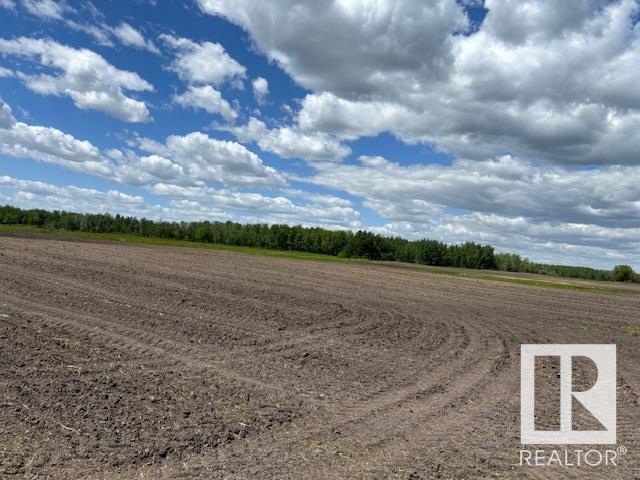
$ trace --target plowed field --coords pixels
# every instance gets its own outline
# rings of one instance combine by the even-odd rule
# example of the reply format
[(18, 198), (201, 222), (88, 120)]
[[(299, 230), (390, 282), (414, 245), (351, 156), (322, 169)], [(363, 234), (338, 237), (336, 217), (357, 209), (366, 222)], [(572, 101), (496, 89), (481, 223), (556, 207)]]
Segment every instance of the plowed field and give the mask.
[[(545, 288), (440, 275), (380, 265), (328, 263), (256, 256), (229, 252), (9, 235), (0, 236), (0, 478), (61, 479), (203, 478), (208, 479), (455, 479), (640, 478), (640, 297)], [(527, 343), (614, 343), (618, 345), (618, 443), (629, 449), (616, 468), (519, 467), (520, 345)], [(552, 389), (538, 401), (551, 405), (555, 400)]]

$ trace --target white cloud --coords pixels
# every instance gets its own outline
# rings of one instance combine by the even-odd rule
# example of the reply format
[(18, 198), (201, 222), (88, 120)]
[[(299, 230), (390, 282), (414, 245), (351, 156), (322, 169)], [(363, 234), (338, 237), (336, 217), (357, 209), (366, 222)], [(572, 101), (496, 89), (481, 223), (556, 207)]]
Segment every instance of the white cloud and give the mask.
[(401, 105), (385, 101), (353, 101), (340, 98), (330, 93), (325, 92), (320, 94), (310, 94), (303, 99), (297, 120), (301, 128), (306, 131), (333, 132), (343, 138), (352, 140), (364, 136), (374, 136), (387, 130), (393, 129), (405, 134), (413, 128), (420, 128), (421, 120), (426, 122), (427, 118)]
[(237, 112), (233, 109), (229, 103), (224, 99), (219, 91), (208, 85), (202, 86), (195, 86), (191, 85), (184, 93), (177, 95), (173, 97), (174, 102), (185, 108), (190, 107), (194, 109), (201, 109), (213, 114), (220, 114), (223, 118), (229, 122), (234, 121), (238, 116)]
[(117, 214), (161, 220), (175, 221), (192, 220), (215, 220), (224, 221), (234, 219), (231, 215), (215, 207), (202, 205), (184, 200), (172, 200), (166, 205), (150, 203), (141, 195), (130, 195), (117, 190), (104, 191), (74, 186), (59, 186), (48, 183), (23, 180), (5, 176), (0, 176), (0, 203), (9, 203), (22, 208), (44, 208), (50, 210), (63, 210), (87, 213), (106, 213)]
[(113, 47), (114, 43), (111, 37), (112, 33), (108, 27), (103, 24), (95, 25), (74, 20), (70, 18), (65, 18), (64, 21), (65, 26), (75, 31), (82, 32), (90, 36), (101, 46)]
[(160, 52), (153, 42), (147, 39), (136, 29), (127, 23), (123, 22), (118, 26), (111, 29), (112, 33), (125, 45), (149, 51), (153, 53), (159, 54)]
[(109, 176), (112, 172), (111, 165), (101, 157), (99, 150), (88, 141), (79, 140), (72, 136), (54, 128), (41, 126), (35, 126), (16, 121), (11, 114), (11, 109), (7, 104), (0, 100), (0, 153), (21, 158), (31, 158), (50, 163), (61, 165), (71, 170), (103, 176)]
[(252, 85), (254, 96), (256, 100), (259, 104), (263, 104), (269, 92), (269, 85), (267, 80), (262, 77), (257, 77), (252, 81)]
[(640, 91), (635, 85), (640, 73), (640, 24), (636, 21), (640, 6), (636, 0), (570, 0), (559, 2), (551, 0), (487, 1), (488, 14), (477, 30), (456, 34), (468, 25), (462, 6), (453, 0), (424, 1), (332, 0), (324, 3), (277, 0), (273, 2), (198, 0), (202, 11), (224, 17), (248, 30), (259, 49), (282, 66), (301, 85), (314, 91), (302, 103), (299, 119), (301, 128), (352, 138), (390, 132), (406, 142), (431, 144), (456, 156), (480, 160), (510, 152), (527, 159), (562, 164), (634, 164), (638, 162), (637, 145), (640, 141)]
[(230, 127), (225, 130), (232, 132), (241, 142), (256, 142), (261, 149), (278, 155), (285, 158), (299, 158), (307, 160), (330, 161), (340, 161), (351, 153), (351, 149), (330, 135), (322, 133), (304, 132), (294, 127), (281, 127), (269, 129), (264, 122), (252, 117), (245, 126)]
[(380, 157), (360, 157), (359, 164), (337, 164), (333, 163), (313, 164), (318, 172), (306, 180), (327, 187), (338, 189), (363, 198), (365, 203), (389, 220), (417, 222), (437, 209), (453, 209), (512, 217), (525, 217), (540, 222), (581, 223), (608, 227), (640, 228), (640, 185), (636, 180), (640, 174), (640, 166), (615, 166), (594, 170), (572, 170), (560, 167), (540, 166), (508, 156), (482, 162), (459, 160), (449, 166), (432, 164), (403, 166)]
[(330, 228), (357, 228), (361, 226), (360, 214), (351, 205), (340, 202), (332, 202), (330, 197), (324, 198), (319, 195), (312, 198), (307, 198), (302, 202), (295, 202), (284, 196), (269, 196), (257, 193), (237, 192), (225, 189), (215, 189), (207, 187), (185, 187), (163, 184), (157, 184), (149, 190), (155, 194), (171, 198), (194, 209), (216, 207), (222, 208), (226, 211), (236, 212), (236, 218), (248, 223), (277, 223), (300, 224), (311, 226), (322, 226)]
[(0, 67), (0, 78), (10, 78), (15, 76), (15, 74), (12, 70), (2, 67)]
[(73, 186), (59, 186), (43, 182), (18, 179), (7, 176), (0, 176), (0, 203), (8, 203), (23, 208), (45, 208), (51, 210), (63, 210), (79, 212), (100, 213), (108, 212), (134, 216), (145, 215), (155, 218), (162, 217), (161, 206), (148, 206), (141, 195), (131, 195), (115, 190), (102, 191), (98, 190)]
[(11, 10), (15, 10), (16, 9), (16, 5), (14, 0), (0, 0), (0, 7)]
[(197, 43), (185, 38), (180, 38), (164, 34), (159, 37), (167, 46), (176, 51), (176, 57), (171, 67), (182, 79), (189, 83), (220, 85), (230, 79), (241, 79), (245, 77), (246, 69), (226, 53), (221, 44), (210, 42)]
[(327, 90), (346, 95), (400, 94), (404, 96), (409, 95), (426, 81), (436, 79), (445, 73), (453, 59), (450, 51), (451, 33), (466, 28), (467, 20), (462, 10), (454, 0), (437, 0), (426, 3), (422, 0), (381, 1), (377, 0), (345, 0), (293, 2), (289, 0), (239, 0), (232, 2), (213, 0), (198, 0), (201, 9), (207, 13), (221, 16), (249, 31), (259, 48), (280, 65), (301, 85), (312, 90)]
[(604, 6), (609, 2), (598, 0), (590, 0), (557, 2), (553, 0), (486, 0), (485, 6), (491, 13), (488, 17), (483, 29), (489, 32), (496, 37), (512, 43), (522, 43), (529, 40), (543, 40), (555, 38), (568, 34), (582, 27), (599, 7)]
[(72, 98), (76, 106), (82, 109), (92, 109), (106, 113), (127, 122), (146, 122), (150, 120), (149, 112), (144, 102), (126, 96), (123, 90), (140, 91), (152, 91), (153, 87), (136, 73), (117, 69), (98, 54), (88, 49), (77, 49), (60, 44), (52, 40), (44, 40), (21, 37), (13, 40), (0, 39), (0, 53), (36, 59), (43, 66), (54, 70), (56, 74), (18, 74), (27, 87), (36, 92), (45, 95), (64, 95)]
[(139, 156), (129, 150), (125, 153), (115, 149), (111, 149), (107, 154), (115, 160), (115, 168), (113, 178), (123, 184), (138, 186), (151, 185), (157, 182), (170, 182), (179, 184), (193, 182), (193, 179), (188, 178), (182, 166), (163, 156), (154, 154), (146, 156)]
[(31, 14), (45, 20), (59, 20), (63, 19), (64, 13), (72, 10), (64, 1), (58, 0), (21, 0), (22, 6)]
[(79, 140), (54, 128), (28, 125), (17, 121), (10, 129), (0, 129), (0, 151), (4, 154), (16, 157), (31, 158), (62, 165), (73, 170), (102, 175), (108, 175), (111, 171), (110, 166), (101, 158), (98, 150), (88, 142)]
[(332, 228), (357, 228), (361, 225), (359, 213), (348, 205), (330, 205), (326, 202), (312, 201), (294, 202), (284, 196), (268, 196), (256, 193), (247, 193), (204, 187), (179, 187), (168, 184), (157, 184), (149, 189), (151, 193), (168, 200), (167, 204), (151, 203), (140, 195), (132, 195), (116, 190), (103, 191), (73, 186), (59, 186), (46, 183), (17, 179), (7, 176), (0, 176), (0, 204), (9, 203), (24, 208), (41, 208), (82, 212), (119, 214), (166, 220), (233, 220), (248, 223), (285, 223)]
[(15, 125), (16, 121), (12, 114), (12, 110), (10, 106), (0, 99), (0, 129), (6, 129), (10, 128)]
[[(59, 21), (72, 30), (82, 32), (90, 36), (100, 45), (114, 47), (113, 37), (124, 45), (160, 54), (159, 50), (151, 40), (145, 38), (141, 32), (131, 25), (122, 21), (118, 26), (112, 27), (106, 24), (102, 13), (90, 2), (79, 5), (77, 11), (64, 1), (58, 0), (21, 0), (21, 5), (27, 13), (45, 20)], [(0, 6), (16, 11), (16, 2), (12, 0), (0, 0)], [(82, 15), (87, 12), (92, 19), (88, 20)]]
[(149, 185), (159, 182), (187, 185), (223, 184), (230, 187), (253, 186), (284, 187), (286, 183), (284, 177), (272, 167), (265, 165), (259, 157), (242, 145), (235, 142), (214, 139), (202, 133), (194, 132), (184, 136), (172, 135), (163, 143), (144, 138), (135, 140), (136, 146), (150, 155), (139, 155), (130, 150), (110, 149), (103, 153), (88, 141), (80, 140), (55, 128), (29, 125), (15, 120), (8, 105), (0, 100), (0, 153), (20, 158), (29, 158), (59, 165), (71, 170), (99, 176), (130, 185)]
[(373, 136), (390, 130), (406, 143), (425, 143), (458, 156), (479, 160), (506, 152), (519, 152), (523, 158), (561, 164), (636, 164), (639, 159), (634, 146), (640, 139), (640, 112), (628, 111), (615, 113), (600, 104), (578, 105), (564, 111), (535, 104), (525, 108), (509, 108), (495, 104), (493, 110), (485, 112), (485, 107), (472, 103), (459, 106), (457, 111), (441, 111), (436, 100), (432, 112), (420, 112), (396, 103), (381, 101), (353, 101), (340, 98), (328, 93), (308, 95), (303, 101), (301, 109), (298, 113), (298, 123), (303, 130), (336, 134), (340, 137), (353, 140), (362, 136)]
[[(206, 182), (231, 186), (282, 186), (286, 184), (284, 177), (273, 168), (264, 164), (258, 156), (239, 143), (215, 139), (199, 132), (194, 132), (183, 136), (175, 135), (169, 136), (164, 144), (146, 139), (138, 139), (138, 146), (142, 149), (157, 156), (156, 161), (161, 157), (168, 159), (178, 167), (184, 177), (176, 176), (175, 183), (192, 183), (202, 184)], [(140, 159), (136, 158), (129, 164), (129, 177), (132, 170), (143, 173), (138, 183), (145, 183), (147, 180), (144, 175), (150, 173), (150, 170)]]

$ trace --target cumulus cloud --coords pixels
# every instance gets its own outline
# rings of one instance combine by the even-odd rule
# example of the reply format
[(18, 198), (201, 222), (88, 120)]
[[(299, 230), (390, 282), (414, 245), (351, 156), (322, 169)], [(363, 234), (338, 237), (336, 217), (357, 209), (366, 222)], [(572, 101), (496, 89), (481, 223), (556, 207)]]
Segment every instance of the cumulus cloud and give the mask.
[(18, 179), (7, 176), (0, 176), (0, 203), (9, 203), (24, 208), (41, 208), (99, 213), (108, 212), (147, 218), (179, 221), (188, 220), (233, 220), (248, 223), (287, 223), (330, 228), (356, 228), (361, 225), (359, 213), (349, 205), (333, 205), (326, 201), (313, 201), (306, 200), (295, 202), (283, 196), (269, 196), (256, 193), (246, 193), (207, 187), (183, 187), (160, 183), (149, 188), (149, 192), (163, 201), (151, 202), (140, 195), (132, 195), (113, 189), (107, 191), (71, 186), (59, 186), (48, 183)]
[(157, 182), (167, 182), (184, 183), (193, 182), (194, 180), (188, 178), (185, 171), (182, 166), (163, 156), (154, 154), (146, 156), (139, 156), (130, 151), (125, 153), (117, 149), (113, 149), (108, 152), (108, 156), (115, 160), (114, 179), (123, 184), (138, 186), (151, 185)]
[(116, 190), (102, 191), (72, 186), (62, 187), (42, 182), (17, 179), (7, 176), (0, 176), (0, 199), (23, 208), (42, 208), (100, 213), (108, 212), (138, 215), (140, 211), (145, 211), (145, 202), (142, 196), (127, 194)]
[(0, 153), (19, 158), (31, 158), (49, 163), (57, 164), (74, 171), (79, 171), (96, 175), (109, 176), (112, 172), (111, 166), (101, 155), (98, 149), (88, 141), (80, 140), (55, 128), (29, 125), (15, 120), (8, 105), (0, 99)]
[(295, 3), (284, 0), (271, 2), (198, 0), (203, 12), (224, 17), (249, 31), (258, 48), (279, 64), (301, 85), (313, 91), (302, 104), (298, 122), (302, 128), (352, 138), (390, 132), (407, 143), (426, 143), (457, 156), (479, 160), (509, 152), (526, 159), (562, 164), (637, 164), (636, 146), (640, 140), (640, 94), (634, 83), (640, 74), (640, 27), (636, 19), (640, 8), (636, 0), (598, 1), (569, 0), (560, 3), (551, 0), (485, 1), (488, 12), (483, 23), (471, 32), (462, 4), (453, 0), (432, 1), (405, 0), (394, 2), (372, 0)]
[(394, 221), (420, 222), (422, 218), (442, 209), (454, 209), (515, 218), (524, 217), (536, 222), (578, 223), (596, 225), (607, 228), (640, 228), (640, 187), (635, 180), (640, 174), (640, 166), (615, 166), (594, 170), (572, 170), (561, 167), (545, 167), (508, 156), (482, 162), (459, 160), (450, 165), (401, 165), (380, 157), (360, 157), (358, 164), (314, 164), (318, 172), (306, 180), (320, 185), (341, 190), (363, 198), (366, 205), (380, 213), (382, 217)]
[(252, 117), (245, 126), (230, 127), (226, 129), (231, 132), (242, 142), (256, 142), (261, 149), (278, 155), (285, 158), (298, 158), (306, 160), (331, 161), (338, 161), (343, 159), (351, 153), (351, 149), (330, 135), (322, 133), (304, 132), (295, 127), (280, 127), (269, 129), (264, 122)]
[(111, 29), (113, 35), (125, 45), (149, 51), (153, 53), (159, 54), (160, 52), (153, 42), (145, 38), (142, 33), (126, 22), (122, 22), (118, 26)]
[(367, 101), (347, 100), (327, 92), (316, 94), (310, 94), (303, 99), (297, 120), (300, 127), (306, 131), (332, 132), (345, 139), (353, 140), (363, 136), (375, 136), (394, 127), (395, 131), (406, 135), (406, 129), (419, 128), (420, 122), (428, 119), (423, 116), (401, 105), (386, 101)]
[(408, 95), (428, 79), (436, 79), (445, 74), (453, 58), (451, 54), (452, 33), (466, 29), (468, 22), (461, 7), (453, 0), (411, 0), (389, 1), (366, 0), (350, 1), (345, 0), (293, 2), (289, 0), (276, 0), (265, 2), (258, 0), (240, 0), (232, 2), (223, 2), (215, 0), (198, 0), (200, 8), (206, 13), (221, 16), (249, 31), (259, 48), (271, 59), (275, 61), (303, 86), (313, 90), (325, 90), (347, 95)]
[(197, 43), (185, 38), (180, 38), (164, 34), (159, 37), (165, 44), (176, 52), (176, 58), (170, 66), (182, 79), (189, 83), (219, 85), (230, 79), (241, 79), (245, 77), (246, 69), (226, 53), (225, 49), (218, 43), (209, 42)]
[(19, 72), (19, 77), (31, 91), (46, 95), (62, 95), (71, 97), (78, 108), (97, 110), (108, 114), (127, 122), (150, 122), (150, 115), (145, 103), (127, 96), (123, 91), (152, 91), (153, 87), (136, 73), (118, 69), (106, 61), (103, 57), (88, 49), (77, 49), (60, 44), (54, 41), (21, 37), (13, 40), (0, 39), (0, 53), (33, 59), (45, 67), (52, 69), (54, 73), (30, 74)]
[(259, 104), (263, 104), (269, 92), (269, 85), (267, 80), (262, 77), (257, 77), (252, 81), (252, 85), (254, 96), (256, 100)]
[(202, 109), (210, 113), (220, 114), (228, 122), (232, 122), (237, 118), (238, 114), (224, 98), (218, 88), (227, 81), (235, 82), (235, 86), (242, 86), (241, 81), (246, 77), (246, 69), (226, 53), (221, 44), (210, 42), (197, 43), (185, 38), (180, 38), (165, 34), (160, 36), (161, 40), (170, 48), (175, 51), (175, 58), (170, 67), (183, 80), (189, 84), (187, 91), (173, 97), (174, 103), (186, 108)]
[(484, 25), (484, 30), (501, 39), (515, 44), (525, 42), (529, 40), (542, 40), (555, 38), (572, 32), (583, 27), (596, 10), (601, 6), (605, 6), (609, 2), (600, 0), (591, 0), (560, 2), (556, 2), (552, 0), (498, 0), (485, 0), (485, 7), (491, 12)]
[(195, 109), (201, 109), (213, 114), (219, 114), (226, 120), (230, 122), (234, 121), (238, 116), (237, 112), (230, 105), (222, 96), (220, 92), (209, 85), (201, 86), (195, 86), (191, 85), (186, 91), (173, 97), (174, 102), (185, 108), (189, 107)]
[(28, 125), (18, 121), (9, 129), (0, 129), (0, 151), (4, 154), (16, 157), (31, 158), (61, 165), (73, 170), (107, 176), (111, 173), (111, 168), (100, 156), (98, 150), (89, 142), (79, 140), (54, 128)]
[(269, 196), (258, 193), (233, 191), (226, 189), (216, 189), (208, 187), (184, 187), (167, 184), (157, 184), (149, 190), (154, 194), (167, 197), (197, 210), (212, 205), (222, 208), (226, 211), (238, 212), (236, 217), (247, 223), (277, 223), (300, 224), (310, 226), (321, 226), (329, 228), (358, 228), (361, 224), (360, 213), (350, 204), (333, 201), (334, 197), (317, 195), (297, 203), (284, 196)]
[(147, 139), (138, 139), (137, 144), (140, 149), (152, 154), (151, 158), (129, 158), (126, 170), (120, 170), (127, 173), (126, 180), (130, 183), (134, 182), (137, 174), (139, 179), (137, 183), (142, 184), (148, 181), (147, 175), (153, 170), (165, 173), (172, 172), (171, 177), (175, 173), (174, 182), (179, 183), (186, 182), (204, 184), (204, 182), (234, 186), (284, 186), (286, 182), (283, 176), (272, 167), (265, 165), (258, 156), (239, 143), (215, 139), (197, 131), (183, 136), (175, 135), (167, 137), (165, 144)]
[(138, 154), (131, 150), (110, 149), (103, 153), (90, 142), (78, 139), (55, 128), (30, 125), (16, 121), (9, 106), (0, 99), (0, 153), (19, 158), (29, 158), (62, 166), (70, 170), (96, 175), (130, 185), (150, 185), (160, 182), (186, 186), (190, 185), (221, 184), (229, 187), (252, 186), (282, 187), (286, 185), (284, 177), (274, 168), (264, 164), (258, 156), (239, 143), (215, 139), (199, 132), (194, 132), (184, 136), (172, 135), (163, 143), (139, 137), (134, 143), (144, 154)]
[(234, 219), (232, 215), (214, 206), (191, 202), (185, 199), (172, 199), (166, 204), (154, 203), (147, 200), (141, 195), (131, 195), (114, 189), (105, 191), (74, 186), (59, 186), (48, 183), (18, 179), (7, 176), (0, 176), (0, 203), (10, 203), (22, 208), (45, 208), (51, 210), (62, 210), (91, 213), (107, 213), (149, 218), (157, 220), (179, 221), (190, 220), (213, 220), (224, 221)]

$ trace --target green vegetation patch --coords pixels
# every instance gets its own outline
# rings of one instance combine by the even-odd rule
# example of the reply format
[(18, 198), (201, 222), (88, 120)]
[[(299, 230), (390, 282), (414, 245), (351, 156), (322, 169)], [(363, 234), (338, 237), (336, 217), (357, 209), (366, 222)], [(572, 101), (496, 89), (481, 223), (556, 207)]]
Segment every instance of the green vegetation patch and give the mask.
[(640, 336), (640, 325), (630, 325), (625, 328), (626, 333), (630, 334), (628, 335)]

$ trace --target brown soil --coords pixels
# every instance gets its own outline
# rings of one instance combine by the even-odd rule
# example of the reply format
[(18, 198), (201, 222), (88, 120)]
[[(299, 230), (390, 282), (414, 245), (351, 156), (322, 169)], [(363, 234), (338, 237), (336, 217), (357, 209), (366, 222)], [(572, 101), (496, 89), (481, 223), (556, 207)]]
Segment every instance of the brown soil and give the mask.
[[(603, 295), (446, 276), (382, 266), (296, 261), (225, 252), (9, 236), (0, 237), (0, 478), (177, 479), (432, 479), (639, 478), (640, 336), (632, 326), (640, 325), (640, 297)], [(629, 450), (615, 468), (516, 467), (519, 453), (519, 350), (522, 343), (614, 343), (618, 345), (618, 442)]]

